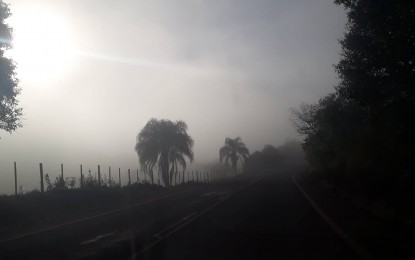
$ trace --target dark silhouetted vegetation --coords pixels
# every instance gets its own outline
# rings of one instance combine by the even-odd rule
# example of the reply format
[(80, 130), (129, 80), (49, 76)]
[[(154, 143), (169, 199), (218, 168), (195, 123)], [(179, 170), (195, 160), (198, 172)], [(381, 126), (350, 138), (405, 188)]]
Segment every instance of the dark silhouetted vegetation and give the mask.
[(247, 159), (249, 156), (249, 151), (246, 147), (244, 143), (242, 141), (240, 137), (238, 137), (234, 139), (228, 138), (225, 139), (225, 144), (220, 150), (220, 162), (225, 161), (225, 164), (229, 164), (228, 163), (230, 159), (231, 163), (234, 172), (236, 175), (238, 161), (239, 161), (243, 164)]
[(277, 147), (270, 145), (266, 145), (261, 151), (257, 151), (251, 154), (244, 164), (244, 171), (249, 174), (276, 173), (283, 169), (287, 169), (288, 168), (293, 170), (297, 168), (305, 167), (304, 154), (302, 150), (301, 145), (298, 141), (293, 140), (285, 143), (284, 145)]
[(413, 85), (415, 81), (415, 1), (372, 1), (358, 0), (354, 1), (338, 0), (334, 2), (346, 8), (348, 20), (346, 33), (340, 41), (342, 47), (341, 60), (335, 67), (341, 82), (335, 87), (335, 92), (323, 98), (316, 104), (304, 104), (297, 110), (293, 110), (293, 121), (299, 133), (305, 136), (303, 147), (308, 161), (315, 175), (325, 179), (336, 188), (340, 187), (362, 192), (374, 200), (391, 200), (398, 211), (408, 211), (415, 201), (413, 189), (415, 182), (415, 163), (414, 159), (415, 125), (410, 113), (415, 110), (415, 89)]
[(12, 46), (11, 42), (13, 37), (12, 30), (5, 21), (11, 14), (8, 5), (1, 1), (0, 2), (0, 129), (4, 130), (10, 133), (22, 126), (20, 119), (22, 114), (22, 110), (19, 106), (17, 98), (20, 92), (20, 88), (18, 86), (18, 80), (16, 77), (15, 68), (15, 64), (13, 60), (4, 56), (5, 51), (11, 48)]
[(77, 182), (75, 177), (68, 177), (64, 178), (60, 175), (57, 177), (56, 178), (54, 182), (51, 181), (49, 175), (50, 174), (45, 174), (44, 179), (44, 181), (46, 185), (46, 191), (59, 190), (73, 189), (77, 186), (76, 185)]
[(194, 141), (187, 133), (187, 126), (185, 122), (181, 121), (173, 122), (169, 120), (163, 120), (151, 119), (140, 132), (137, 137), (137, 141), (135, 146), (135, 150), (138, 155), (141, 168), (144, 172), (144, 173), (149, 175), (153, 184), (154, 180), (153, 171), (156, 165), (161, 174), (161, 178), (166, 186), (170, 186), (180, 167), (184, 170), (186, 169), (186, 162), (185, 157), (189, 158), (192, 162), (194, 157), (192, 149)]

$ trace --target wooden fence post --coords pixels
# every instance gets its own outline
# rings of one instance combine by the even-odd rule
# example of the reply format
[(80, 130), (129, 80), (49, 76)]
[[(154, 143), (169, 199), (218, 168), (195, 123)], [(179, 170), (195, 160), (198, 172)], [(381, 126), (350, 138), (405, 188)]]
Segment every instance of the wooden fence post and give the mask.
[(80, 180), (80, 188), (83, 188), (83, 181), (84, 183), (83, 176), (83, 168), (81, 163), (80, 166), (80, 177), (81, 175)]
[(139, 183), (139, 170), (137, 168), (137, 183)]
[(119, 170), (119, 185), (121, 188), (122, 184), (121, 186), (121, 180), (120, 167)]
[(111, 168), (109, 165), (109, 187), (113, 186), (112, 185), (111, 172)]
[(43, 174), (43, 164), (41, 163), (39, 164), (40, 172), (40, 180), (41, 178), (40, 183), (41, 189), (41, 193), (44, 193), (44, 189)]
[(98, 165), (98, 185), (101, 186), (101, 178), (100, 169), (100, 165)]
[(131, 185), (131, 178), (130, 173), (130, 169), (128, 169), (128, 173), (129, 185)]
[(62, 181), (64, 177), (63, 168), (63, 163), (61, 163), (61, 175)]
[(14, 172), (15, 186), (15, 196), (17, 196), (17, 166), (15, 161), (14, 164)]

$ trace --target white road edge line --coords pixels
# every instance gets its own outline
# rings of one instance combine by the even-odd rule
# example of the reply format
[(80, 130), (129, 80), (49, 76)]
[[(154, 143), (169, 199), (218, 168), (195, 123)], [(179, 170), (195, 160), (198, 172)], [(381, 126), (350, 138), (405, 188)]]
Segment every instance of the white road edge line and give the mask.
[(299, 184), (296, 179), (293, 175), (292, 179), (296, 186), (307, 200), (313, 208), (318, 214), (329, 226), (334, 232), (335, 233), (345, 241), (347, 245), (349, 245), (358, 256), (363, 259), (373, 259), (373, 258), (367, 250), (362, 247), (354, 240), (349, 236), (337, 225), (330, 219), (314, 201)]

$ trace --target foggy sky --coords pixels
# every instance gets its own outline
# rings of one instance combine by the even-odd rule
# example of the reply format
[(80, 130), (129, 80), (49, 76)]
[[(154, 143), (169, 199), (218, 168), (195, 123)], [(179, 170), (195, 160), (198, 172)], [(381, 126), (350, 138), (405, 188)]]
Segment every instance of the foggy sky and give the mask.
[(11, 135), (0, 132), (0, 193), (11, 191), (12, 162), (17, 161), (27, 176), (38, 176), (38, 162), (44, 162), (50, 173), (59, 171), (58, 164), (63, 163), (76, 172), (80, 164), (133, 168), (138, 168), (138, 159), (133, 149), (137, 134), (150, 118), (184, 120), (189, 126), (188, 132), (195, 141), (194, 150), (196, 163), (218, 161), (218, 152), (226, 137), (240, 136), (252, 153), (267, 144), (279, 145), (290, 139), (298, 137), (289, 121), (290, 108), (298, 106), (302, 102), (315, 102), (332, 90), (337, 78), (332, 65), (338, 61), (340, 48), (338, 41), (344, 31), (345, 11), (330, 0), (275, 0), (271, 1), (237, 0), (124, 1), (96, 0), (13, 0), (8, 2), (14, 16), (35, 6), (51, 10), (68, 22), (79, 52), (70, 66), (62, 75), (46, 80), (36, 81), (22, 73), (18, 74), (22, 91), (19, 99), (24, 110), (24, 127)]

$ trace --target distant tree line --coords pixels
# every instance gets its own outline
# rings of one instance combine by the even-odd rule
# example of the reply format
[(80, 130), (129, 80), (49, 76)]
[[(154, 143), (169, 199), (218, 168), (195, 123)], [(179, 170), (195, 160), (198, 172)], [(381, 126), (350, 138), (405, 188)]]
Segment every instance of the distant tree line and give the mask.
[(316, 104), (303, 104), (300, 108), (293, 111), (293, 121), (298, 132), (305, 136), (303, 146), (307, 159), (315, 174), (325, 178), (335, 185), (358, 189), (373, 197), (404, 198), (414, 198), (413, 187), (415, 183), (415, 118), (412, 114), (415, 108), (415, 1), (336, 0), (334, 3), (345, 6), (347, 13), (347, 31), (340, 41), (342, 49), (340, 61), (335, 67), (340, 80), (333, 93), (323, 98)]
[(250, 155), (245, 163), (244, 168), (244, 172), (250, 174), (277, 173), (282, 170), (285, 169), (295, 170), (297, 168), (305, 167), (304, 154), (302, 150), (301, 145), (298, 141), (293, 140), (289, 141), (282, 145), (277, 147), (269, 144), (265, 145), (261, 151), (256, 151)]

